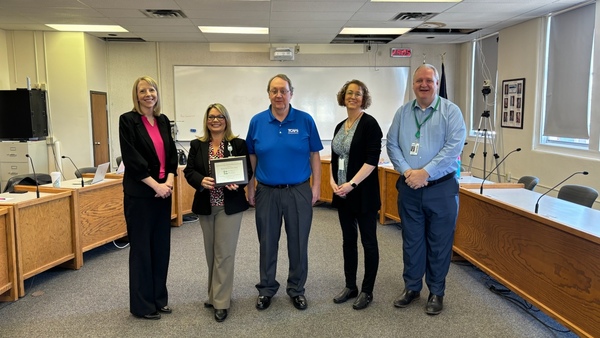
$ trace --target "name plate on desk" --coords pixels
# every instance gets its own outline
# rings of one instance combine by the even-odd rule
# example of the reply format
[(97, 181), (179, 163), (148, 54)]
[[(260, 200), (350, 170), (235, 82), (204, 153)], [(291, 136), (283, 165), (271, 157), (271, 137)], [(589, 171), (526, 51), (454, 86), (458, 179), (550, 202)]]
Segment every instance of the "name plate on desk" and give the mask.
[(247, 169), (246, 156), (235, 156), (219, 159), (211, 159), (210, 162), (212, 176), (215, 180), (215, 187), (224, 186), (230, 184), (244, 184), (248, 183)]

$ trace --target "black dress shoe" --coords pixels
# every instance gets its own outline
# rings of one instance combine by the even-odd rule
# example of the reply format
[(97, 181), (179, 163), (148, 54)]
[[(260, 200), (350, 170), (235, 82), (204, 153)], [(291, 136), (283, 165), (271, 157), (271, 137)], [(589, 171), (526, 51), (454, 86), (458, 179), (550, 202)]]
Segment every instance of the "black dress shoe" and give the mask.
[(214, 312), (214, 317), (217, 322), (221, 322), (225, 320), (227, 317), (228, 313), (227, 309), (215, 309)]
[(420, 292), (411, 290), (404, 289), (403, 293), (394, 301), (394, 306), (399, 308), (403, 308), (408, 306), (411, 302), (420, 297)]
[(160, 307), (158, 311), (164, 313), (168, 314), (172, 313), (172, 309), (168, 306), (165, 306), (161, 308)]
[(295, 308), (299, 310), (305, 310), (307, 307), (307, 301), (304, 295), (297, 295), (299, 296), (292, 297), (292, 302)]
[(257, 300), (256, 307), (258, 310), (262, 310), (266, 309), (270, 306), (271, 302), (271, 297), (267, 296), (258, 296)]
[(353, 309), (358, 310), (365, 309), (369, 305), (373, 298), (371, 293), (361, 292), (358, 297), (352, 305)]
[(428, 298), (428, 301), (426, 306), (425, 311), (428, 315), (436, 315), (442, 312), (443, 308), (443, 296), (441, 296), (430, 294)]
[(204, 307), (207, 308), (213, 308), (213, 305), (207, 302), (204, 302)]
[(136, 317), (151, 320), (157, 320), (161, 318), (161, 317), (160, 313), (156, 312), (148, 314), (141, 316), (137, 316), (136, 314)]
[(352, 289), (345, 287), (333, 300), (333, 302), (337, 304), (346, 302), (348, 299), (357, 297), (358, 293), (358, 289)]

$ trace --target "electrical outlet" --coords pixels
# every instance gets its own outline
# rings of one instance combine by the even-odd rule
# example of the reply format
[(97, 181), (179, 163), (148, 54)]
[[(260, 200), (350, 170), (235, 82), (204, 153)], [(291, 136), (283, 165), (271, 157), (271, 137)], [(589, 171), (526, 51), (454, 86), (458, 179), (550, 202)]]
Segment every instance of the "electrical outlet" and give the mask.
[(506, 175), (506, 181), (510, 183), (511, 182), (511, 178), (512, 178), (511, 172), (508, 172)]

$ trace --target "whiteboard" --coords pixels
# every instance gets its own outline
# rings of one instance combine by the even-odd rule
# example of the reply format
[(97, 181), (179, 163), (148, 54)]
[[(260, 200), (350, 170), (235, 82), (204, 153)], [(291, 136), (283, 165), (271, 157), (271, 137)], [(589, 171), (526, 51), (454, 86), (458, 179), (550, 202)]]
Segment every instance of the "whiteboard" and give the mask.
[(409, 67), (380, 67), (376, 69), (368, 67), (252, 67), (208, 66), (174, 66), (174, 78), (175, 120), (177, 128), (176, 140), (181, 141), (190, 141), (203, 134), (204, 124), (203, 118), (207, 107), (213, 103), (221, 103), (228, 109), (232, 122), (232, 132), (245, 139), (250, 120), (256, 113), (266, 110), (270, 104), (267, 88), (268, 80), (276, 74), (286, 74), (292, 82), (294, 92), (291, 101), (293, 107), (309, 113), (315, 121), (322, 140), (332, 140), (335, 126), (347, 116), (345, 107), (338, 106), (336, 97), (337, 93), (347, 80), (357, 79), (365, 83), (371, 93), (372, 103), (366, 111), (377, 119), (385, 136), (396, 111), (408, 99), (409, 77)]

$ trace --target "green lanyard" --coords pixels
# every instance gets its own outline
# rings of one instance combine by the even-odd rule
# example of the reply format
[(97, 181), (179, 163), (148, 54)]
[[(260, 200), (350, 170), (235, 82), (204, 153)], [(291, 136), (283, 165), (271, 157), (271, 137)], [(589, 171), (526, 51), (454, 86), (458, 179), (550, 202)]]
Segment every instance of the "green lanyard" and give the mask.
[(417, 133), (416, 131), (415, 136), (418, 140), (420, 137), (420, 130), (423, 125), (430, 119), (433, 114), (438, 108), (441, 99), (438, 95), (438, 99), (435, 106), (433, 107), (431, 112), (425, 119), (422, 123), (419, 123), (416, 112), (414, 112), (414, 110), (416, 103), (416, 99), (413, 103), (412, 107), (415, 119), (415, 121), (417, 128)]

